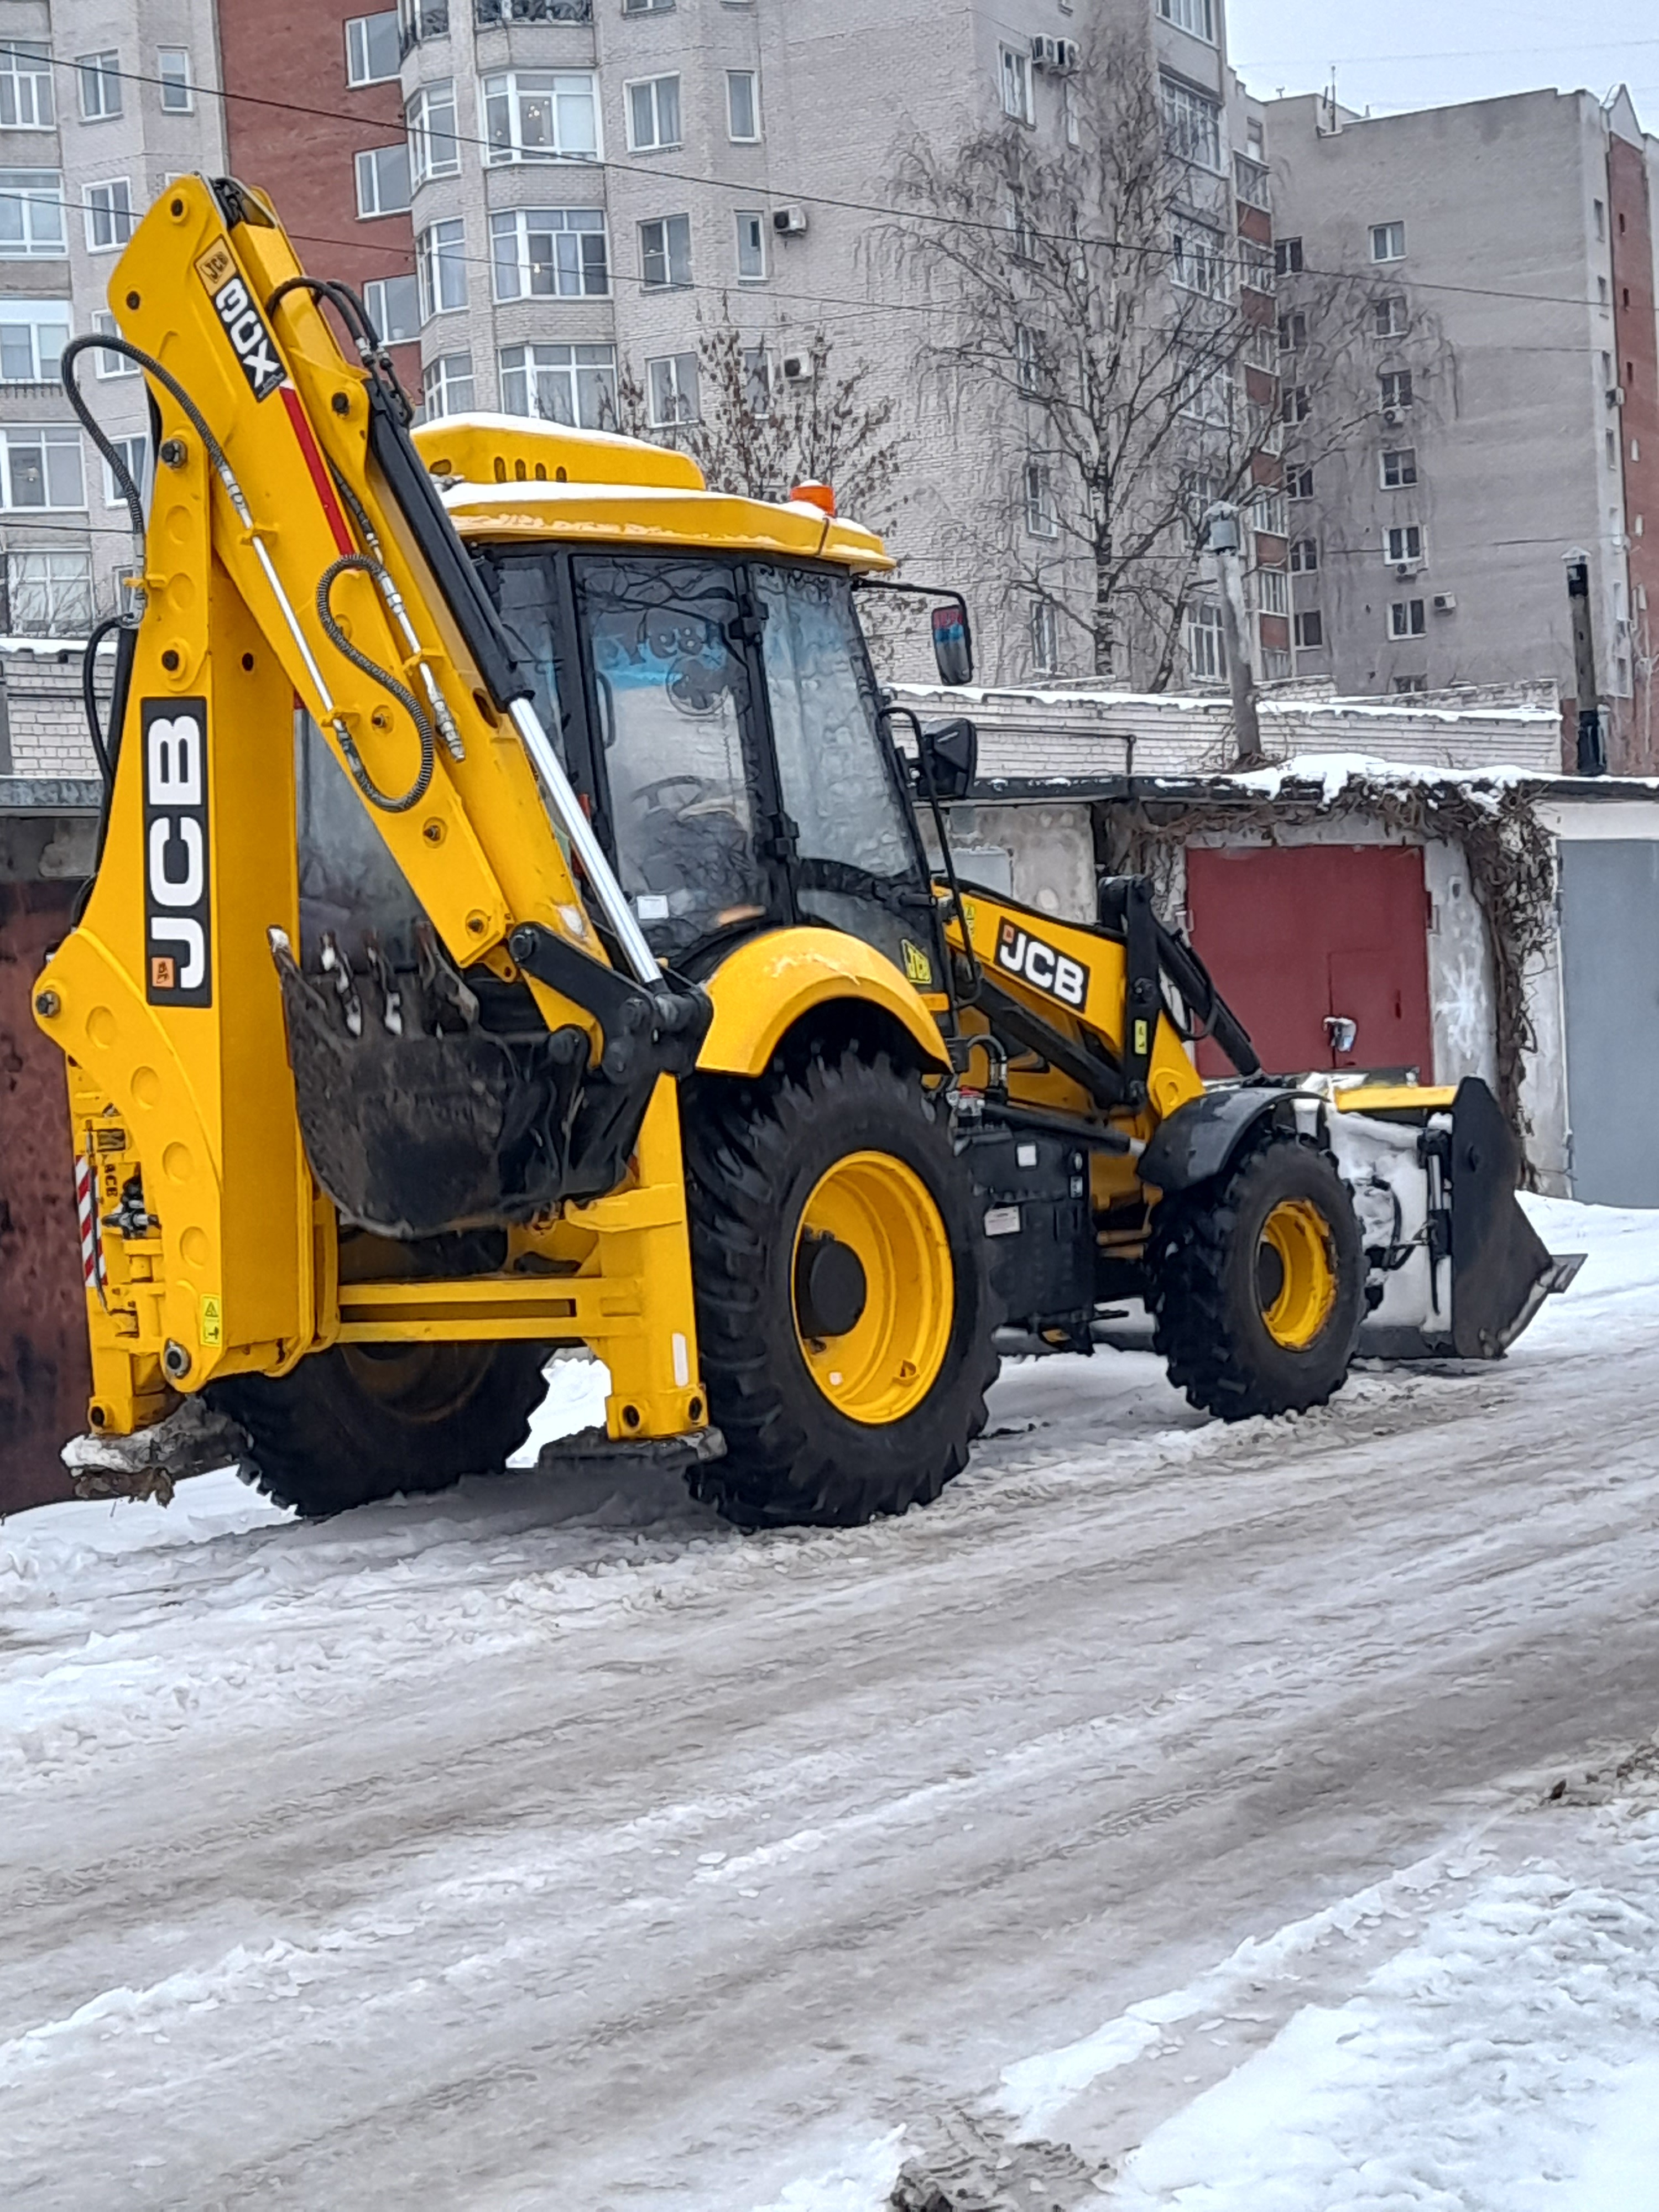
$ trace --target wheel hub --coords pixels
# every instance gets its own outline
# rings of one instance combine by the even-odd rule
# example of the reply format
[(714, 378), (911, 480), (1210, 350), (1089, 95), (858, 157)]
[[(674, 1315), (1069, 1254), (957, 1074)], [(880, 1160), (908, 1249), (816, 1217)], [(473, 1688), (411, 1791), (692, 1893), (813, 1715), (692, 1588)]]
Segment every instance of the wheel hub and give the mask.
[(864, 1267), (853, 1248), (830, 1233), (805, 1230), (795, 1262), (794, 1286), (797, 1312), (803, 1334), (811, 1338), (831, 1340), (848, 1334), (862, 1317), (867, 1303), (868, 1287)]
[(1304, 1350), (1316, 1341), (1337, 1303), (1338, 1283), (1328, 1224), (1318, 1207), (1307, 1200), (1292, 1200), (1274, 1206), (1263, 1225), (1255, 1258), (1255, 1285), (1258, 1306), (1268, 1334), (1277, 1344), (1289, 1350)]

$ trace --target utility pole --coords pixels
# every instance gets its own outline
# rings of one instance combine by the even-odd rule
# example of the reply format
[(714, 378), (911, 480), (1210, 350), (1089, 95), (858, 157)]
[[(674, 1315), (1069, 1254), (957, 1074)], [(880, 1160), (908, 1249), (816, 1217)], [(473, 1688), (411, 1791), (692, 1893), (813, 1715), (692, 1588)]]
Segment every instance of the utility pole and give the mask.
[(1231, 502), (1218, 502), (1209, 508), (1206, 517), (1206, 548), (1215, 558), (1221, 590), (1221, 611), (1235, 726), (1236, 769), (1253, 769), (1266, 764), (1260, 736), (1255, 672), (1249, 642), (1250, 629), (1244, 588), (1241, 521), (1237, 507)]
[(1589, 593), (1589, 555), (1583, 549), (1571, 549), (1565, 556), (1574, 653), (1577, 718), (1577, 767), (1579, 775), (1594, 775), (1607, 773), (1607, 750), (1598, 695), (1592, 613)]

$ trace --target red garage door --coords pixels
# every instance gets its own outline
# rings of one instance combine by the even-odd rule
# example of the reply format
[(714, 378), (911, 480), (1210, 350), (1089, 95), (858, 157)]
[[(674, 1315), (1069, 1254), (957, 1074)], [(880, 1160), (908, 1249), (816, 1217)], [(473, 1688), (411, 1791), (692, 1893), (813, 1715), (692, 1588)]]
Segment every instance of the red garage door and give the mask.
[[(1243, 850), (1188, 849), (1188, 904), (1194, 945), (1254, 1041), (1265, 1068), (1276, 1074), (1344, 1066), (1418, 1070), (1422, 1081), (1433, 1080), (1425, 942), (1428, 912), (1420, 849), (1376, 846), (1311, 846)], [(1340, 1055), (1332, 1052), (1325, 1020), (1346, 1016), (1358, 1024), (1353, 1049)], [(1229, 1073), (1221, 1054), (1206, 1043), (1200, 1047), (1200, 1068), (1211, 1076)]]

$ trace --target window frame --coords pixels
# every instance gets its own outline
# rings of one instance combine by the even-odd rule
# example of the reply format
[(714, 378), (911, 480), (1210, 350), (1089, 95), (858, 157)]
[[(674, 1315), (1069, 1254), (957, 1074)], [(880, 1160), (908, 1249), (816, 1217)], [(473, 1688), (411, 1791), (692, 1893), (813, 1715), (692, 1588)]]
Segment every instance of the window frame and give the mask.
[[(728, 142), (735, 144), (760, 144), (763, 139), (758, 69), (728, 69), (725, 71), (726, 117)], [(749, 88), (750, 120), (752, 127), (746, 134), (737, 131), (732, 97), (735, 85), (746, 80)]]
[(1055, 542), (1061, 534), (1052, 462), (1042, 455), (1027, 456), (1022, 466), (1022, 496), (1025, 535), (1044, 542)]
[[(544, 161), (599, 162), (604, 160), (604, 119), (598, 72), (592, 69), (567, 70), (530, 69), (514, 66), (481, 76), (477, 81), (482, 163), (485, 167)], [(593, 143), (592, 148), (568, 149), (558, 141), (562, 101), (579, 97), (586, 100)], [(555, 142), (545, 147), (527, 143), (524, 135), (524, 103), (526, 98), (546, 98)], [(496, 100), (503, 103), (508, 135), (503, 142), (492, 136), (489, 107)], [(584, 88), (580, 94), (562, 88), (579, 82)]]
[[(417, 279), (422, 329), (440, 314), (464, 312), (468, 306), (470, 289), (466, 273), (466, 240), (463, 217), (438, 218), (416, 232), (415, 240)], [(460, 298), (447, 301), (441, 299), (446, 273), (459, 270)], [(459, 234), (454, 240), (441, 240), (438, 234), (448, 231)]]
[(1379, 392), (1379, 406), (1385, 411), (1402, 412), (1413, 407), (1415, 400), (1413, 371), (1407, 368), (1380, 371), (1378, 375)]
[(1060, 673), (1058, 611), (1053, 600), (1046, 596), (1036, 596), (1030, 602), (1029, 639), (1034, 674), (1053, 678)]
[[(1393, 264), (1407, 258), (1407, 226), (1404, 219), (1391, 219), (1384, 222), (1369, 224), (1370, 262), (1374, 265)], [(1379, 251), (1379, 240), (1383, 249)]]
[[(406, 137), (376, 147), (358, 149), (354, 155), (354, 175), (357, 221), (374, 221), (409, 213), (412, 208), (413, 180), (410, 142)], [(381, 198), (382, 158), (387, 155), (401, 156), (403, 188), (406, 196), (399, 202), (386, 203)], [(365, 205), (365, 177), (373, 179), (374, 205)], [(394, 189), (397, 180), (394, 163)]]
[[(423, 365), (422, 381), (422, 420), (428, 421), (441, 420), (476, 407), (476, 374), (470, 347), (437, 356)], [(459, 386), (462, 382), (471, 387), (465, 400), (449, 404), (450, 364), (464, 361), (467, 365), (464, 374), (458, 373), (453, 381)], [(431, 399), (435, 390), (447, 402), (435, 415), (431, 412)]]
[[(674, 214), (641, 220), (637, 226), (640, 249), (641, 292), (666, 292), (694, 288), (691, 217), (689, 211), (678, 211)], [(672, 231), (675, 225), (684, 226), (684, 275), (676, 276)], [(663, 274), (654, 280), (649, 272), (653, 252), (647, 240), (647, 233), (659, 230), (663, 234), (659, 256)]]
[(1029, 46), (1023, 50), (1005, 40), (999, 43), (998, 80), (1002, 112), (1006, 116), (1028, 127), (1036, 126), (1033, 61)]
[[(130, 243), (137, 219), (132, 206), (131, 179), (119, 176), (88, 184), (83, 204), (87, 248), (88, 254), (118, 252)], [(123, 222), (125, 225), (125, 235), (114, 234), (101, 242), (94, 235), (94, 222), (108, 216), (112, 234), (118, 234)], [(95, 204), (92, 195), (100, 192), (125, 195), (124, 207), (112, 198), (107, 209)]]
[(1388, 635), (1389, 641), (1404, 641), (1427, 635), (1426, 600), (1421, 597), (1389, 601), (1388, 611)]
[[(768, 281), (770, 274), (768, 240), (769, 227), (765, 210), (734, 210), (737, 279), (740, 283), (757, 284)], [(745, 270), (743, 264), (745, 246), (744, 226), (753, 222), (758, 240), (758, 269)]]
[[(1416, 488), (1419, 480), (1417, 459), (1417, 447), (1412, 447), (1382, 449), (1379, 453), (1379, 474), (1381, 488), (1387, 489)], [(1392, 474), (1389, 470), (1391, 462), (1395, 465)]]
[[(603, 206), (520, 208), (491, 210), (489, 219), (491, 298), (497, 304), (537, 300), (573, 301), (609, 299), (614, 294), (608, 221)], [(603, 286), (596, 289), (589, 284), (591, 254), (579, 243), (574, 256), (577, 288), (567, 290), (560, 281), (566, 270), (556, 241), (562, 238), (599, 240)], [(550, 241), (546, 264), (555, 278), (550, 289), (536, 289), (533, 279), (536, 264), (530, 241), (539, 234)], [(499, 279), (509, 260), (499, 249), (510, 238), (513, 247), (511, 263), (518, 289), (503, 292)]]
[[(143, 502), (147, 509), (153, 481), (154, 454), (149, 434), (141, 432), (121, 434), (109, 434), (112, 445), (117, 449), (132, 474)], [(125, 508), (125, 497), (117, 483), (109, 461), (100, 455), (104, 487), (104, 507), (107, 509)]]
[[(85, 479), (85, 457), (80, 430), (75, 423), (46, 423), (7, 422), (0, 426), (0, 514), (26, 516), (45, 514), (84, 514), (88, 512)], [(46, 457), (51, 452), (73, 453), (80, 496), (68, 501), (53, 500), (49, 495), (38, 502), (14, 500), (13, 451), (31, 451), (31, 441), (39, 453), (42, 493), (50, 494), (54, 472)]]
[[(644, 358), (647, 419), (649, 427), (658, 429), (682, 428), (701, 422), (698, 353), (695, 349)], [(675, 411), (668, 416), (659, 412), (659, 381), (672, 393)], [(685, 363), (690, 364), (690, 388), (689, 412), (685, 407), (686, 394), (682, 386), (683, 368)], [(671, 370), (670, 376), (665, 380), (653, 379), (652, 371), (660, 368)]]
[[(343, 20), (343, 32), (346, 50), (346, 82), (348, 88), (356, 89), (397, 81), (400, 74), (400, 58), (398, 50), (401, 41), (399, 12), (394, 8)], [(392, 68), (379, 74), (369, 74), (374, 65), (368, 25), (385, 21), (389, 16), (392, 21)], [(353, 32), (360, 33), (358, 40), (365, 74), (356, 74)]]
[(0, 302), (0, 321), (27, 331), (31, 367), (28, 376), (8, 377), (0, 365), (0, 390), (8, 385), (55, 383), (58, 375), (58, 358), (54, 357), (49, 368), (43, 368), (39, 336), (42, 329), (63, 329), (64, 346), (74, 333), (73, 304), (70, 299), (16, 297)]
[[(537, 398), (539, 376), (568, 376), (573, 410), (569, 427), (589, 429), (615, 429), (618, 408), (618, 376), (616, 345), (609, 341), (586, 342), (529, 339), (501, 346), (497, 351), (497, 374), (501, 410), (523, 419), (562, 423), (563, 418), (556, 414), (550, 416), (529, 404), (522, 410), (511, 404), (507, 397), (509, 378), (523, 377), (526, 400)], [(581, 409), (585, 378), (608, 372), (608, 393), (594, 422), (586, 421)], [(606, 355), (605, 362), (581, 362), (576, 357), (582, 353)], [(569, 356), (568, 362), (536, 361), (538, 354)], [(521, 362), (509, 363), (508, 355), (523, 355)]]
[[(35, 118), (27, 122), (17, 119), (8, 122), (0, 118), (0, 128), (9, 131), (55, 131), (58, 127), (55, 82), (50, 41), (36, 40), (0, 39), (0, 81), (11, 86), (12, 104), (20, 119), (25, 102), (21, 96), (26, 82), (29, 88), (28, 105)], [(20, 61), (38, 63), (40, 67), (21, 69), (15, 65)], [(43, 87), (46, 113), (43, 120), (40, 112)]]
[[(1292, 642), (1294, 649), (1306, 652), (1328, 650), (1328, 644), (1323, 633), (1322, 607), (1295, 610), (1292, 617)], [(1306, 634), (1310, 626), (1315, 634), (1311, 636)]]
[[(1183, 646), (1191, 681), (1224, 683), (1227, 677), (1224, 624), (1220, 602), (1195, 597), (1188, 600), (1183, 621)], [(1205, 641), (1202, 655), (1194, 652), (1194, 642), (1200, 638)]]
[[(684, 109), (681, 73), (677, 70), (624, 81), (623, 88), (626, 143), (630, 152), (678, 151), (684, 146)], [(647, 140), (637, 136), (637, 96), (647, 94), (653, 136)], [(673, 137), (662, 137), (663, 86), (673, 87), (672, 98)]]
[[(185, 114), (193, 112), (195, 108), (195, 86), (191, 64), (191, 50), (185, 46), (167, 46), (156, 48), (159, 106), (165, 114)], [(166, 65), (168, 57), (176, 57), (183, 65), (181, 76), (169, 76)], [(174, 89), (183, 93), (183, 100), (170, 100), (167, 94)]]
[(1288, 539), (1287, 565), (1291, 574), (1315, 574), (1321, 571), (1321, 546), (1317, 536)]
[[(1160, 20), (1207, 45), (1213, 46), (1218, 43), (1216, 33), (1216, 0), (1156, 0), (1156, 11)], [(1205, 27), (1184, 19), (1188, 14), (1202, 17)]]
[[(411, 186), (416, 187), (438, 179), (458, 175), (460, 169), (459, 107), (453, 77), (434, 81), (416, 88), (405, 107), (404, 122), (410, 153)], [(447, 133), (433, 129), (434, 109), (441, 111), (447, 105), (452, 125)], [(447, 138), (452, 150), (452, 158), (444, 162), (435, 158), (432, 149)], [(447, 94), (447, 100), (437, 99), (439, 94)]]
[(1297, 234), (1274, 238), (1273, 248), (1275, 274), (1280, 277), (1304, 273), (1305, 264), (1303, 236)]
[[(419, 281), (414, 271), (388, 276), (365, 280), (362, 289), (364, 304), (381, 343), (387, 344), (417, 343), (422, 323)], [(411, 289), (413, 311), (411, 329), (401, 334), (394, 336), (388, 327), (390, 319), (384, 312), (384, 293), (388, 285), (407, 283)], [(376, 293), (380, 295), (381, 312), (376, 314)]]
[[(118, 119), (123, 113), (122, 74), (118, 48), (76, 56), (73, 63), (76, 81), (78, 118), (82, 124)], [(113, 104), (90, 105), (88, 94), (96, 87), (95, 99)]]
[(1166, 146), (1175, 157), (1212, 176), (1225, 175), (1224, 112), (1220, 102), (1207, 93), (1165, 70), (1159, 70), (1159, 100)]
[[(1372, 301), (1372, 335), (1380, 339), (1390, 339), (1407, 336), (1409, 329), (1409, 304), (1404, 294), (1390, 294)], [(1397, 308), (1400, 312), (1397, 319), (1395, 312)]]
[[(93, 562), (89, 548), (7, 548), (4, 554), (7, 606), (12, 628), (18, 635), (54, 636), (79, 635), (90, 629), (94, 615)], [(46, 598), (46, 628), (36, 630), (20, 619), (18, 611), (20, 588), (16, 568), (29, 562), (46, 564), (49, 572), (43, 579)], [(59, 586), (69, 581), (85, 589), (84, 620), (79, 613), (67, 620), (63, 617)], [(78, 573), (72, 577), (50, 574), (52, 563), (64, 570), (72, 564)]]
[(1383, 533), (1383, 559), (1391, 567), (1423, 565), (1425, 559), (1424, 531), (1421, 523), (1407, 522), (1386, 526)]

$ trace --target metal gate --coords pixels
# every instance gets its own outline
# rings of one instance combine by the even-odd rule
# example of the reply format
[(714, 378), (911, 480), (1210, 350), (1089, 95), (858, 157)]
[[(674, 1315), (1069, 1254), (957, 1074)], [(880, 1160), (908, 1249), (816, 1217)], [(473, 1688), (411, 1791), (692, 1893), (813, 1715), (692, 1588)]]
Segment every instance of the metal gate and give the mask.
[(1560, 846), (1561, 928), (1572, 1194), (1583, 1202), (1659, 1208), (1659, 1133), (1655, 1101), (1659, 1098), (1659, 841), (1564, 841)]

